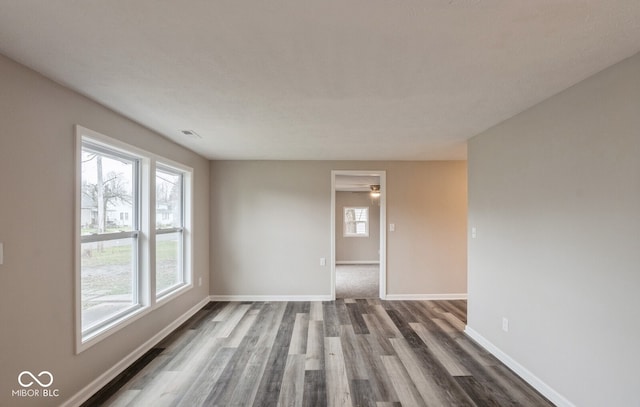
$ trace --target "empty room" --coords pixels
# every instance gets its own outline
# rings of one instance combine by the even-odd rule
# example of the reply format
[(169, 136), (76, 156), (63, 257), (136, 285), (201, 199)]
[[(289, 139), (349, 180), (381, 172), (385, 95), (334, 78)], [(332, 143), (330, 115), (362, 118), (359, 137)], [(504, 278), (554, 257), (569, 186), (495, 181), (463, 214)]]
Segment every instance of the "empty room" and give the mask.
[(560, 406), (565, 407), (640, 406), (640, 350), (640, 133), (640, 2), (634, 1), (334, 1), (50, 1), (0, 0), (0, 407), (81, 406)]

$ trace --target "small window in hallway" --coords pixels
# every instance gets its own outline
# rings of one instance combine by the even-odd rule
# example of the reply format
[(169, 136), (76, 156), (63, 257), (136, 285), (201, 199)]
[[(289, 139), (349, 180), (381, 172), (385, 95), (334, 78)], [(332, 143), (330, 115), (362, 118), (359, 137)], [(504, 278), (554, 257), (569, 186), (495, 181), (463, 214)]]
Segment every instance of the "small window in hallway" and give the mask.
[(368, 215), (369, 209), (368, 207), (344, 207), (344, 237), (369, 237), (369, 219)]

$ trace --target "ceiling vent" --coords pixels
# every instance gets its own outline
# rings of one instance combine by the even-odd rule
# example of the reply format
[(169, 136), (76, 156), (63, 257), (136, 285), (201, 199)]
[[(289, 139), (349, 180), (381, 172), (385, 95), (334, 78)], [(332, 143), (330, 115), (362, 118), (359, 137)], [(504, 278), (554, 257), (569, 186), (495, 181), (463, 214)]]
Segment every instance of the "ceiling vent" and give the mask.
[(192, 130), (181, 130), (181, 133), (185, 136), (190, 138), (201, 139), (202, 137)]

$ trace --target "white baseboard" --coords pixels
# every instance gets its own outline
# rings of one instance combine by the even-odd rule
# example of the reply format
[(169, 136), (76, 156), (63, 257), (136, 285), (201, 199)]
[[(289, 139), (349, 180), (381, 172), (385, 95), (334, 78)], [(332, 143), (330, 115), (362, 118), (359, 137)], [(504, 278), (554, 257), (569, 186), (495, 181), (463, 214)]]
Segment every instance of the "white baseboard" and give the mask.
[(78, 406), (87, 400), (106, 385), (167, 336), (190, 318), (197, 312), (210, 302), (210, 297), (205, 298), (167, 326), (113, 366), (61, 405), (61, 407), (67, 407)]
[(557, 406), (560, 407), (575, 407), (575, 405), (544, 382), (523, 366), (501, 350), (492, 343), (467, 325), (464, 333), (493, 355), (523, 379)]
[(336, 261), (336, 265), (377, 265), (381, 263), (377, 260), (373, 260), (369, 261)]
[(467, 293), (452, 293), (450, 294), (387, 294), (385, 299), (390, 301), (401, 300), (405, 300), (409, 301), (414, 300), (467, 300)]
[(273, 302), (290, 301), (294, 302), (307, 301), (331, 301), (332, 299), (330, 295), (212, 295), (209, 297), (211, 301), (231, 301), (240, 302), (245, 301), (249, 302), (260, 301), (269, 301)]

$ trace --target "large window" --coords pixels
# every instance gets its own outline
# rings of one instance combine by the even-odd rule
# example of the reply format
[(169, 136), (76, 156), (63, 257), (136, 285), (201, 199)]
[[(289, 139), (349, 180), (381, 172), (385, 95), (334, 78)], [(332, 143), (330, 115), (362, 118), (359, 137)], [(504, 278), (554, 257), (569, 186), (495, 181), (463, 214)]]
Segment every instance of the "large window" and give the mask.
[(81, 159), (81, 312), (83, 335), (88, 335), (139, 307), (139, 266), (138, 262), (139, 234), (139, 159), (130, 155), (90, 141), (83, 141)]
[(181, 171), (158, 163), (156, 173), (156, 296), (161, 297), (171, 292), (185, 283), (184, 268), (184, 195), (185, 191), (184, 184), (185, 174)]
[(183, 166), (77, 125), (78, 148), (77, 209), (77, 245), (76, 290), (77, 350), (81, 351), (133, 321), (158, 306), (192, 287), (191, 252), (191, 189), (192, 169)]
[(369, 237), (369, 228), (368, 207), (344, 207), (344, 223), (343, 228), (345, 237)]

